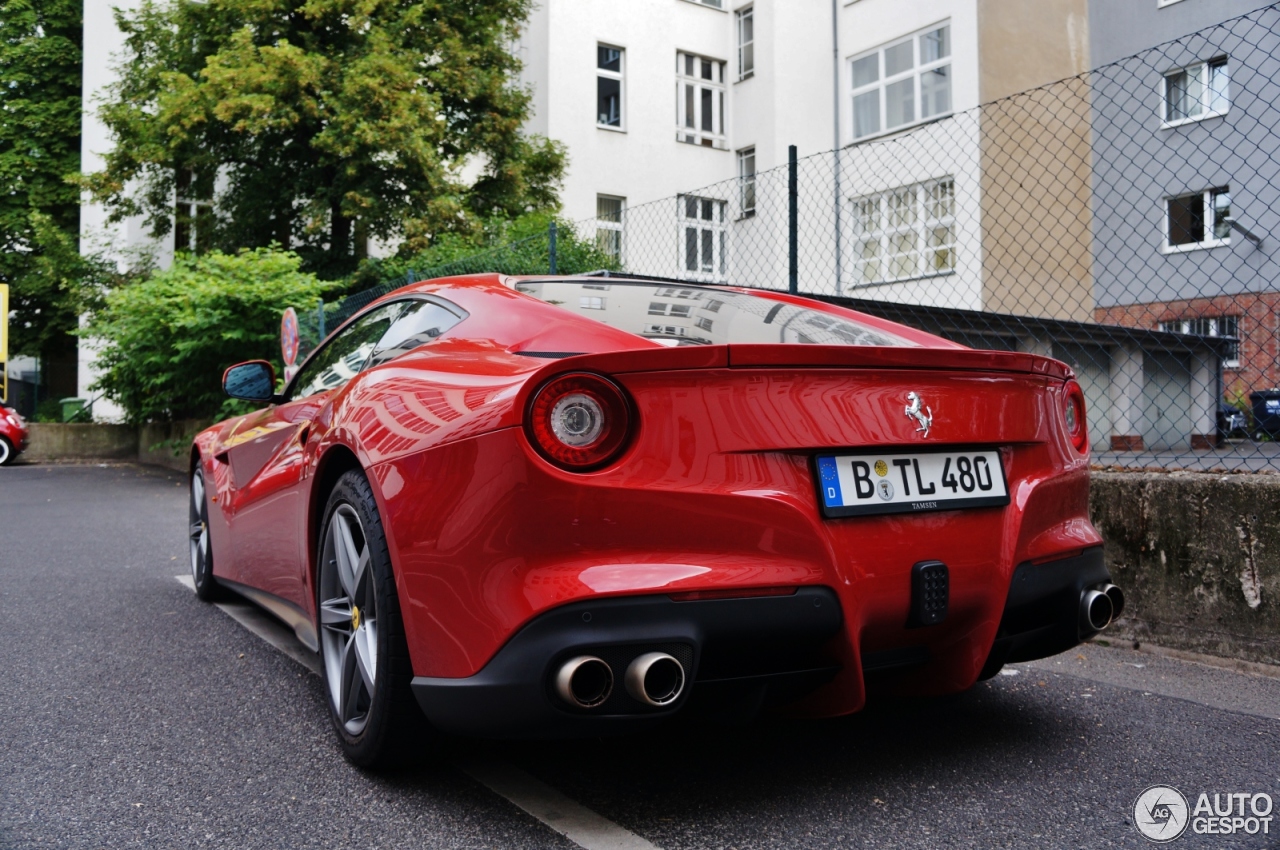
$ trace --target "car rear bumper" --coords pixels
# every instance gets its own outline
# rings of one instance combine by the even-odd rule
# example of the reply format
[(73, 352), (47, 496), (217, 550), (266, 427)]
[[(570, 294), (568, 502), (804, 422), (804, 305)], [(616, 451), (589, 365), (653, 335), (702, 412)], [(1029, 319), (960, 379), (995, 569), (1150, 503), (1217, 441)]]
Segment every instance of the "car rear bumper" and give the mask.
[[(828, 647), (842, 632), (843, 616), (835, 593), (824, 587), (805, 587), (788, 596), (677, 601), (663, 595), (611, 598), (568, 604), (538, 616), (518, 632), (477, 674), (464, 678), (415, 677), (411, 686), (425, 714), (436, 727), (449, 732), (519, 738), (594, 735), (631, 731), (683, 711), (707, 706), (722, 716), (721, 707), (753, 709), (794, 700), (831, 679), (840, 669)], [(625, 668), (635, 657), (650, 651), (669, 652), (686, 666), (686, 688), (670, 706), (652, 708), (632, 698), (623, 685)], [(580, 654), (600, 657), (613, 668), (614, 684), (611, 696), (597, 709), (580, 709), (558, 697), (552, 681), (561, 664)]]
[(1087, 588), (1108, 584), (1111, 579), (1103, 559), (1103, 547), (1089, 548), (1073, 557), (1042, 563), (1022, 563), (1015, 569), (997, 635), (981, 675), (985, 678), (994, 675), (1004, 664), (1038, 659), (1057, 654), (1077, 645), (1098, 632), (1082, 627), (1080, 620), (1080, 599)]

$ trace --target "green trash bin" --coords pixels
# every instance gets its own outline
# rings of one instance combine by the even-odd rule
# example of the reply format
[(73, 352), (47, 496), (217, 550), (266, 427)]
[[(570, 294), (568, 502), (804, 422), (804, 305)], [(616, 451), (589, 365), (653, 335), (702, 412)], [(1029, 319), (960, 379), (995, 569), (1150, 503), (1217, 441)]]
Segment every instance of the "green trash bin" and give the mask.
[(65, 398), (60, 400), (63, 422), (84, 421), (86, 418), (86, 400), (81, 398)]

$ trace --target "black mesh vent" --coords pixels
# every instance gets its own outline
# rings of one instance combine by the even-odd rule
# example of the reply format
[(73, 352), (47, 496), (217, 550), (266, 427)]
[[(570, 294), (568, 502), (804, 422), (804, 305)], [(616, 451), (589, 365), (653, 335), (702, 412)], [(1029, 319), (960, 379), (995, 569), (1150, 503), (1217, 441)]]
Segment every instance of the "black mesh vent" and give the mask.
[(944, 563), (937, 561), (926, 561), (913, 565), (911, 577), (912, 591), (911, 606), (907, 627), (920, 627), (940, 624), (946, 617), (949, 600), (949, 571)]

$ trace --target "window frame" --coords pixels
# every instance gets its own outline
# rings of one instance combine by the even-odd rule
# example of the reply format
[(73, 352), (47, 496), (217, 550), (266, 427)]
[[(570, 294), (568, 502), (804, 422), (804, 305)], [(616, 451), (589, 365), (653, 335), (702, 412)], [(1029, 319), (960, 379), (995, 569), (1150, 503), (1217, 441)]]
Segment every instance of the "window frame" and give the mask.
[[(952, 46), (951, 19), (948, 18), (884, 43), (874, 48), (847, 57), (845, 63), (850, 109), (850, 138), (855, 143), (905, 131), (917, 126), (951, 116), (955, 113), (953, 74), (955, 59)], [(947, 108), (934, 114), (923, 116), (923, 96), (922, 81), (926, 74), (943, 69), (947, 71)], [(888, 88), (912, 80), (912, 119), (888, 128)], [(877, 129), (858, 136), (858, 99), (873, 92), (877, 92)], [(943, 57), (923, 63), (921, 42), (924, 37), (940, 30), (946, 30), (947, 52)], [(886, 57), (887, 52), (906, 44), (911, 44), (912, 62), (910, 68), (891, 75), (887, 74)], [(868, 83), (855, 85), (855, 64), (872, 57), (876, 57), (876, 79)]]
[[(596, 247), (621, 265), (624, 261), (625, 240), (624, 235), (624, 226), (626, 207), (626, 197), (601, 193), (597, 193), (596, 240)], [(602, 200), (618, 202), (617, 221), (602, 216), (601, 204)], [(610, 249), (605, 243), (610, 233), (616, 242), (616, 252)]]
[[(959, 247), (956, 180), (954, 174), (848, 198), (851, 205), (851, 225), (854, 229), (850, 242), (853, 253), (854, 288), (880, 286), (948, 276), (957, 273)], [(911, 221), (894, 223), (896, 213), (890, 201), (911, 192)], [(867, 279), (864, 271), (869, 259), (863, 252), (863, 246), (872, 243), (877, 244), (876, 262), (880, 268), (879, 277)], [(892, 275), (890, 271), (896, 258), (911, 256), (912, 270), (908, 274)], [(877, 227), (863, 229), (865, 215), (860, 206), (875, 204)], [(942, 215), (936, 214), (936, 204), (941, 200), (936, 190), (949, 183), (948, 208)], [(895, 238), (906, 234), (914, 235), (914, 245), (909, 252), (895, 251)], [(931, 246), (930, 236), (944, 226), (949, 233), (950, 240)], [(929, 262), (944, 250), (950, 258), (949, 265), (940, 269)]]
[(176, 255), (179, 251), (197, 255), (205, 253), (213, 246), (211, 240), (215, 226), (214, 187), (215, 178), (209, 173), (201, 173), (193, 169), (185, 168), (176, 170), (174, 186), (173, 227), (173, 249)]
[[(1198, 192), (1185, 192), (1174, 195), (1166, 195), (1161, 202), (1162, 238), (1160, 250), (1162, 254), (1176, 254), (1231, 246), (1229, 226), (1225, 237), (1213, 236), (1213, 199), (1217, 194), (1224, 193), (1228, 196), (1227, 213), (1230, 218), (1230, 185), (1222, 185), (1208, 188)], [(1197, 196), (1201, 196), (1203, 205), (1204, 235), (1210, 237), (1199, 241), (1175, 245), (1170, 242), (1171, 228), (1170, 202)]]
[[(1158, 329), (1163, 332), (1189, 334), (1206, 337), (1223, 337), (1235, 339), (1234, 348), (1234, 358), (1227, 354), (1221, 361), (1222, 368), (1237, 370), (1241, 368), (1241, 351), (1243, 344), (1243, 338), (1240, 332), (1242, 315), (1223, 314), (1212, 316), (1188, 316), (1175, 319), (1163, 320), (1158, 323)], [(1235, 333), (1225, 333), (1227, 323), (1234, 323)], [(1213, 323), (1204, 327), (1207, 332), (1201, 332), (1202, 328), (1196, 328), (1195, 323)]]
[[(442, 336), (466, 320), (470, 315), (465, 309), (443, 298), (423, 293), (411, 293), (404, 296), (372, 304), (351, 317), (309, 354), (286, 384), (281, 394), (285, 404), (313, 396), (320, 392), (337, 390), (369, 368), (369, 363), (378, 352), (381, 339), (374, 346), (359, 369), (343, 384), (302, 397), (295, 397), (299, 379), (311, 362), (341, 339), (365, 317), (372, 313), (398, 303), (409, 301), (424, 301), (435, 305), (456, 316), (458, 320), (441, 334)], [(396, 324), (393, 320), (387, 331)], [(385, 362), (392, 362), (402, 354)]]
[(685, 2), (723, 12), (729, 11), (725, 7), (725, 0), (685, 0)]
[[(595, 70), (595, 75), (597, 79), (597, 89), (595, 98), (597, 119), (596, 124), (597, 129), (615, 132), (627, 132), (626, 107), (627, 86), (626, 82), (627, 54), (626, 48), (604, 42), (597, 42), (597, 64)], [(614, 125), (601, 122), (599, 110), (599, 83), (600, 79), (609, 79), (618, 81), (619, 85), (618, 100), (618, 125)], [(601, 48), (619, 51), (619, 71), (615, 72), (599, 67), (599, 52)]]
[[(754, 77), (754, 4), (743, 7), (735, 11), (735, 30), (737, 45), (738, 72), (736, 78), (737, 83)], [(744, 21), (750, 21), (751, 38), (744, 40), (743, 35), (743, 27)], [(743, 56), (745, 49), (749, 49), (750, 59), (750, 67), (746, 67)]]
[[(738, 186), (738, 220), (754, 217), (756, 213), (757, 193), (756, 147), (752, 145), (736, 151)], [(744, 170), (749, 159), (750, 169), (749, 173)]]
[[(712, 197), (683, 193), (677, 196), (678, 244), (678, 275), (681, 280), (703, 283), (725, 283), (728, 279), (728, 241), (727, 201)], [(696, 270), (688, 268), (688, 233), (691, 228), (697, 231), (695, 261), (698, 266)], [(713, 210), (719, 209), (719, 215), (705, 220), (701, 214), (706, 203), (710, 203)], [(705, 268), (702, 259), (706, 254), (708, 238), (712, 257), (710, 271)], [(691, 218), (687, 214), (689, 200), (697, 202), (697, 215)]]
[[(1230, 81), (1230, 56), (1225, 54), (1168, 70), (1162, 73), (1159, 87), (1160, 105), (1158, 113), (1161, 120), (1161, 129), (1167, 129), (1225, 116), (1229, 113), (1231, 104)], [(1196, 68), (1202, 68), (1202, 75), (1200, 104), (1201, 114), (1170, 119), (1169, 101), (1170, 79), (1177, 74), (1185, 73)], [(1224, 96), (1226, 107), (1221, 109), (1213, 109), (1213, 87), (1209, 84), (1213, 67), (1221, 67), (1226, 69), (1225, 79), (1226, 89)]]
[[(676, 56), (676, 140), (680, 143), (720, 150), (728, 150), (726, 125), (728, 120), (727, 107), (726, 62), (712, 57), (677, 49)], [(703, 90), (710, 91), (712, 104), (712, 130), (704, 130)], [(702, 63), (711, 63), (712, 79), (701, 77)], [(695, 72), (692, 76), (686, 73), (687, 59), (692, 59), (695, 66)], [(693, 128), (687, 125), (689, 106), (693, 107)], [(691, 99), (688, 88), (693, 88)]]

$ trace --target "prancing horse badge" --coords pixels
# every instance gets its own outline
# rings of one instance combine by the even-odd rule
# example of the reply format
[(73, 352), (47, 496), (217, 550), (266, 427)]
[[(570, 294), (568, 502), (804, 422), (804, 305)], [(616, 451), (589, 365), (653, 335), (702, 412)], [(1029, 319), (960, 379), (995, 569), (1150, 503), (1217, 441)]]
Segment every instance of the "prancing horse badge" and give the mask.
[(909, 403), (905, 408), (905, 416), (915, 419), (919, 426), (915, 430), (927, 438), (932, 424), (933, 418), (931, 410), (928, 406), (924, 404), (920, 396), (915, 391), (907, 393), (907, 399)]

